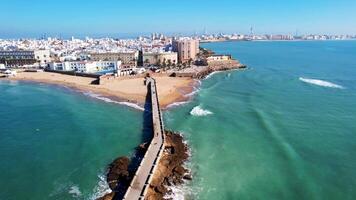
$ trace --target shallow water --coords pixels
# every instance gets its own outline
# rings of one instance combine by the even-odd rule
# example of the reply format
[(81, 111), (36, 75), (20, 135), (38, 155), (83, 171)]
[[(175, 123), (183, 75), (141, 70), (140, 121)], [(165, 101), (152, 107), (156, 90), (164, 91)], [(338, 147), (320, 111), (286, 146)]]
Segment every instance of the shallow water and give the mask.
[(142, 141), (143, 113), (135, 109), (99, 100), (65, 88), (42, 84), (26, 83), (14, 81), (0, 81), (0, 172), (0, 199), (12, 200), (21, 199), (94, 199), (104, 193), (110, 191), (106, 183), (105, 172), (107, 165), (118, 156), (123, 156), (132, 154), (136, 146)]
[[(356, 77), (356, 41), (328, 41), (326, 42), (231, 42), (204, 44), (203, 46), (212, 49), (218, 53), (226, 53), (231, 54), (249, 67), (247, 70), (218, 73), (203, 81), (199, 92), (193, 101), (178, 108), (173, 108), (165, 114), (166, 127), (183, 132), (192, 149), (192, 157), (189, 164), (193, 171), (194, 179), (190, 186), (192, 190), (185, 193), (187, 197), (197, 199), (354, 199), (356, 195)], [(200, 115), (195, 112), (198, 105)], [(206, 112), (213, 113), (208, 115), (201, 114)]]

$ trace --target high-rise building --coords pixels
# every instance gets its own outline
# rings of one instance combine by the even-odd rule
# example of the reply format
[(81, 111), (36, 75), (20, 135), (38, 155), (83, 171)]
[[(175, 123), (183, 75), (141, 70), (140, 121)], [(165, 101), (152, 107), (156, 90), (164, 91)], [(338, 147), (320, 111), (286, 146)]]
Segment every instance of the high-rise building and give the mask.
[(191, 39), (182, 39), (178, 40), (174, 40), (172, 43), (172, 47), (173, 51), (178, 53), (178, 60), (180, 63), (184, 63), (189, 61), (190, 60), (195, 60), (196, 57), (199, 52), (199, 40)]

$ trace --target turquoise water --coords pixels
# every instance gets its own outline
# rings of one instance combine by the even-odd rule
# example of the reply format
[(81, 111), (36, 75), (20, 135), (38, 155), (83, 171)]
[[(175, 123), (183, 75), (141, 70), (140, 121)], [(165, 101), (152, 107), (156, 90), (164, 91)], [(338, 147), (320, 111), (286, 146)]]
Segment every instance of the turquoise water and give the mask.
[(173, 109), (165, 113), (166, 126), (172, 129), (182, 131), (191, 147), (192, 157), (189, 164), (193, 170), (194, 179), (187, 194), (194, 199), (341, 199), (356, 199), (356, 193), (356, 41), (328, 42), (232, 42), (203, 44), (204, 47), (210, 48), (219, 53), (231, 54), (249, 66), (248, 70), (218, 73), (203, 81), (199, 92), (191, 102), (181, 107)]
[(106, 166), (114, 159), (119, 156), (132, 154), (135, 148), (142, 140), (142, 133), (143, 121), (142, 112), (126, 107), (97, 100), (67, 89), (47, 85), (4, 81), (0, 81), (0, 200), (29, 199), (37, 200), (44, 199), (93, 199), (108, 189), (106, 184), (105, 175)]
[[(191, 102), (165, 112), (165, 124), (167, 128), (183, 132), (184, 136), (191, 147), (192, 155), (189, 165), (193, 171), (194, 179), (185, 190), (191, 199), (352, 199), (356, 198), (356, 113), (356, 42), (348, 41), (337, 42), (235, 42), (203, 44), (219, 53), (229, 53), (249, 66), (248, 70), (218, 73), (203, 81), (199, 91)], [(65, 88), (46, 85), (1, 80), (0, 88), (0, 199), (12, 200), (17, 199), (92, 199), (107, 189), (104, 176), (106, 165), (118, 156), (132, 154), (135, 147), (143, 140), (143, 112), (92, 98)]]

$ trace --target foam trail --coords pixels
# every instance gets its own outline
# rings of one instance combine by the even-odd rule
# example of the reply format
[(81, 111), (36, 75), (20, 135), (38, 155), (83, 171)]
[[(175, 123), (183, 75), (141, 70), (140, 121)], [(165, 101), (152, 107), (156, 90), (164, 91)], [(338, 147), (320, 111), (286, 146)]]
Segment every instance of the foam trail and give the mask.
[(84, 94), (91, 97), (104, 101), (110, 103), (114, 103), (122, 105), (128, 106), (132, 108), (134, 108), (138, 110), (144, 111), (144, 108), (136, 104), (128, 102), (123, 102), (115, 101), (109, 98), (101, 96), (97, 94), (90, 92), (85, 92)]
[(300, 77), (299, 80), (304, 82), (307, 83), (316, 85), (324, 87), (336, 88), (340, 89), (344, 89), (344, 87), (340, 85), (335, 84), (327, 81), (316, 79), (311, 79)]
[(204, 80), (205, 80), (210, 78), (215, 74), (223, 72), (224, 71), (215, 71), (211, 73), (204, 78)]
[(78, 186), (76, 185), (72, 185), (74, 186), (71, 186), (69, 191), (67, 192), (73, 196), (71, 197), (75, 197), (74, 198), (82, 196), (82, 194)]
[(192, 92), (185, 95), (183, 96), (188, 97), (189, 97), (193, 96), (201, 90), (198, 88), (194, 88), (194, 90)]
[(189, 101), (183, 101), (181, 102), (176, 102), (171, 104), (166, 107), (168, 108), (172, 108), (177, 107), (181, 105), (183, 105), (189, 103)]
[(213, 114), (211, 111), (202, 109), (200, 106), (197, 106), (193, 108), (190, 113), (192, 116), (205, 116)]

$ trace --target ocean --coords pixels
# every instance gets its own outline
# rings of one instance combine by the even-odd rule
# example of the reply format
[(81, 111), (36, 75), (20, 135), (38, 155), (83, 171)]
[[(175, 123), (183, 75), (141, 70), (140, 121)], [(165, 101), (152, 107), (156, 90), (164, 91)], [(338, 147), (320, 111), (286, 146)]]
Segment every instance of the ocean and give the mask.
[(119, 156), (129, 156), (134, 153), (134, 149), (143, 139), (143, 111), (125, 106), (121, 106), (116, 103), (89, 93), (86, 94), (62, 87), (35, 83), (0, 80), (0, 200), (31, 199), (35, 200), (48, 199), (95, 199), (106, 192), (110, 191), (105, 177), (108, 164)]
[[(181, 187), (173, 188), (175, 192), (174, 199), (210, 199), (214, 200), (249, 199), (356, 199), (356, 96), (356, 41), (312, 41), (310, 42), (229, 42), (202, 44), (218, 53), (231, 54), (249, 67), (248, 69), (215, 73), (202, 81), (198, 91), (189, 102), (164, 112), (165, 127), (182, 133), (190, 147), (191, 159), (185, 164), (192, 170), (193, 181)], [(50, 85), (12, 81), (0, 81), (0, 199), (93, 199), (108, 190), (105, 180), (106, 166), (116, 157), (124, 155), (132, 155), (134, 149), (143, 139), (143, 114), (140, 110), (115, 103), (91, 94), (85, 94), (61, 87)]]
[(241, 199), (356, 199), (356, 52), (356, 41), (307, 41), (305, 42), (228, 42), (203, 44), (202, 46), (213, 50), (217, 53), (231, 54), (249, 67), (245, 70), (217, 73), (203, 80), (199, 91), (190, 103), (172, 109), (165, 113), (166, 127), (183, 132), (191, 148), (192, 159), (186, 164), (192, 168), (193, 182), (182, 188), (175, 188), (182, 193), (175, 198), (182, 198), (184, 193), (187, 199), (207, 199), (218, 200)]

